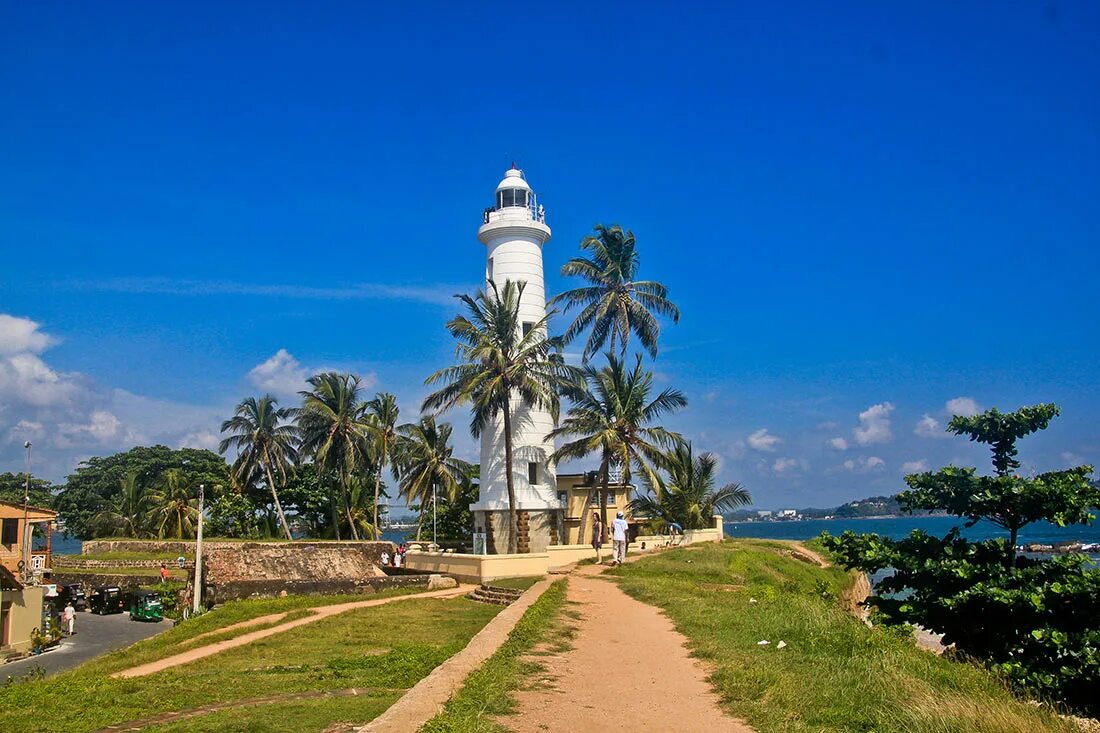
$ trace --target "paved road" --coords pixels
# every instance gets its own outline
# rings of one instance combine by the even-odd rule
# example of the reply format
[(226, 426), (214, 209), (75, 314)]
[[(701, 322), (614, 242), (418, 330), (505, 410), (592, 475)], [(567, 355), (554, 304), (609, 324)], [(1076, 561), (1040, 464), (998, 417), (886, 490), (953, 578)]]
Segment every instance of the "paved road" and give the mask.
[(36, 666), (43, 668), (48, 675), (69, 669), (104, 653), (130, 645), (142, 639), (155, 635), (172, 627), (171, 621), (163, 620), (159, 623), (131, 621), (127, 613), (99, 616), (87, 612), (77, 613), (75, 625), (76, 634), (72, 637), (64, 638), (59, 647), (42, 655), (0, 665), (0, 680), (13, 676), (23, 675)]

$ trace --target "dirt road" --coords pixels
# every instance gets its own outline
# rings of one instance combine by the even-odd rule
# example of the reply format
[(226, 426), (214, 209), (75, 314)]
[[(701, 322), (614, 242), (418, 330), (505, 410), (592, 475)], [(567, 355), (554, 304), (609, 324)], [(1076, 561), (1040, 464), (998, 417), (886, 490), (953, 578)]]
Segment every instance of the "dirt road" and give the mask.
[(554, 656), (536, 658), (546, 666), (547, 687), (517, 693), (517, 714), (498, 721), (518, 733), (543, 733), (547, 731), (604, 732), (610, 730), (694, 730), (752, 733), (751, 727), (726, 715), (706, 680), (708, 668), (688, 654), (684, 638), (661, 612), (626, 595), (614, 582), (599, 577), (602, 567), (590, 566), (579, 568), (570, 577), (567, 597), (579, 617), (571, 650)]

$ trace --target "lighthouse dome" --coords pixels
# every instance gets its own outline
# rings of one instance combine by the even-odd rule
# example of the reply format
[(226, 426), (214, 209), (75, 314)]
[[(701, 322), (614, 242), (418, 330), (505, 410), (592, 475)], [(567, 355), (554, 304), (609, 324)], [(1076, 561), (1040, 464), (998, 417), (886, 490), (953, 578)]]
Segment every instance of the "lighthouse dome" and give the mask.
[(522, 171), (516, 168), (512, 168), (506, 172), (504, 179), (498, 185), (496, 190), (499, 191), (507, 189), (521, 189), (531, 191), (530, 187), (523, 177)]

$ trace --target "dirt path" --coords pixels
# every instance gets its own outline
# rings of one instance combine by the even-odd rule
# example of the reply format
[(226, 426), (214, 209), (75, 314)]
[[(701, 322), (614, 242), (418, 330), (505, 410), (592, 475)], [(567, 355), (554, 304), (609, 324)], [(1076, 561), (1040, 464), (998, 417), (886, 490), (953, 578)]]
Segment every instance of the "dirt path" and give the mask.
[(518, 733), (545, 733), (549, 731), (569, 731), (573, 733), (604, 732), (610, 730), (671, 730), (752, 733), (750, 726), (726, 715), (719, 707), (719, 700), (706, 681), (708, 668), (688, 654), (684, 638), (661, 612), (626, 595), (614, 582), (598, 577), (603, 568), (585, 565), (570, 576), (567, 597), (580, 616), (571, 650), (555, 656), (537, 658), (545, 666), (550, 688), (518, 692), (516, 714), (498, 720)]
[(118, 672), (111, 676), (117, 678), (130, 678), (143, 676), (188, 663), (298, 627), (316, 622), (325, 618), (348, 611), (412, 599), (435, 598), (449, 598), (463, 595), (472, 591), (475, 587), (471, 585), (461, 585), (449, 589), (323, 606), (311, 608), (312, 615), (197, 648)]

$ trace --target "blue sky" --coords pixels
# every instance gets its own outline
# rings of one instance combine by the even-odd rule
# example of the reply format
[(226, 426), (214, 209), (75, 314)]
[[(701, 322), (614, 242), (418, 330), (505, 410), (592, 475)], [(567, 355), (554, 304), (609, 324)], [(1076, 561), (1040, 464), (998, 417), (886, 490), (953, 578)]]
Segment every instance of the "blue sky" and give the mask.
[(501, 173), (515, 160), (539, 194), (555, 234), (544, 252), (552, 293), (568, 286), (556, 273), (595, 222), (620, 223), (638, 235), (644, 277), (665, 281), (685, 317), (663, 335), (658, 378), (685, 391), (692, 404), (670, 424), (722, 460), (722, 478), (746, 483), (762, 507), (823, 505), (900, 488), (905, 465), (987, 464), (980, 448), (939, 435), (950, 410), (1058, 401), (1065, 416), (1022, 446), (1029, 470), (1100, 461), (1096, 272), (1100, 239), (1100, 7), (1093, 3), (951, 3), (877, 6), (844, 3), (606, 4), (370, 6), (366, 4), (134, 4), (8, 8), (0, 25), (0, 254), (0, 470), (20, 470), (23, 440), (34, 439), (40, 471), (61, 479), (79, 459), (147, 441), (206, 446), (237, 399), (267, 388), (286, 395), (315, 368), (351, 369), (400, 396), (405, 414), (415, 413), (427, 374), (452, 359), (443, 323), (455, 310), (449, 295), (476, 287), (485, 256), (475, 232)]

